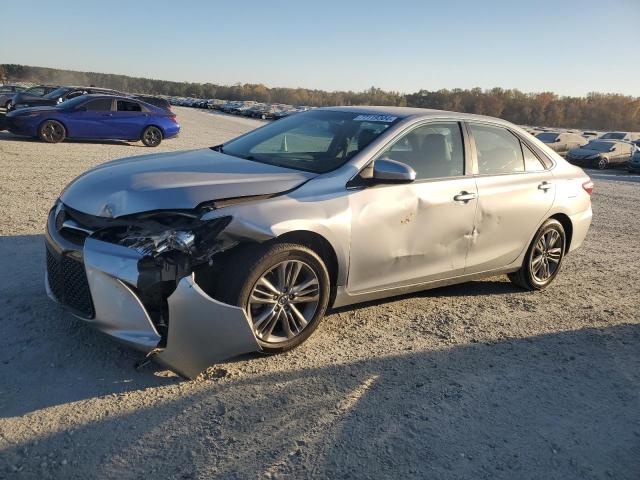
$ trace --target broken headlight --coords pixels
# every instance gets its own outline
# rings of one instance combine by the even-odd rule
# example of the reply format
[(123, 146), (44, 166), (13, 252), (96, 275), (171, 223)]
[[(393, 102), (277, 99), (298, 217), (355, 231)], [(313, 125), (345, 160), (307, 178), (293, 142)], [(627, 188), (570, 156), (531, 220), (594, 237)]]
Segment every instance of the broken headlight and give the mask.
[(195, 233), (191, 231), (178, 230), (180, 231), (169, 230), (156, 234), (144, 234), (140, 235), (135, 233), (123, 237), (119, 243), (135, 250), (143, 256), (156, 256), (169, 251), (174, 250), (191, 255), (195, 242)]
[(120, 225), (102, 232), (100, 236), (105, 240), (134, 249), (144, 257), (158, 257), (177, 252), (187, 255), (198, 261), (208, 260), (211, 256), (224, 248), (223, 242), (218, 240), (218, 236), (231, 220), (229, 216), (216, 218), (208, 221), (202, 220), (193, 215), (170, 214), (147, 214), (136, 216), (126, 220), (122, 219)]

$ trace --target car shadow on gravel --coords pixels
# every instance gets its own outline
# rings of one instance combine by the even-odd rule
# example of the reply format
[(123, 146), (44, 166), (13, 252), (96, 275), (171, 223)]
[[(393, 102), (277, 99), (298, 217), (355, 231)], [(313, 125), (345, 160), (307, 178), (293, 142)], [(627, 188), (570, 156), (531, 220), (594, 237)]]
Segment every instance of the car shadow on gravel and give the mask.
[[(138, 146), (148, 148), (141, 143), (136, 144), (136, 141), (130, 142), (119, 140), (104, 140), (98, 139), (92, 140), (86, 139), (65, 139), (63, 143), (76, 144), (100, 144), (111, 145), (134, 146)], [(21, 141), (35, 143), (43, 143), (40, 139), (26, 136), (15, 135), (7, 131), (0, 131), (0, 141)]]
[[(32, 439), (11, 444), (2, 452), (10, 468), (37, 474), (40, 462), (55, 458), (47, 472), (61, 478), (142, 478), (157, 475), (168, 478), (557, 478), (568, 479), (599, 478), (636, 479), (640, 466), (640, 416), (638, 389), (640, 385), (640, 325), (621, 325), (608, 328), (592, 328), (489, 343), (482, 343), (358, 360), (342, 364), (234, 377), (211, 378), (193, 392), (167, 401), (162, 394), (150, 406), (148, 397), (133, 410), (114, 411), (114, 404), (108, 405), (110, 411), (67, 429), (50, 418), (53, 427)], [(61, 464), (58, 460), (76, 458), (81, 462)], [(100, 402), (92, 407), (100, 412)]]

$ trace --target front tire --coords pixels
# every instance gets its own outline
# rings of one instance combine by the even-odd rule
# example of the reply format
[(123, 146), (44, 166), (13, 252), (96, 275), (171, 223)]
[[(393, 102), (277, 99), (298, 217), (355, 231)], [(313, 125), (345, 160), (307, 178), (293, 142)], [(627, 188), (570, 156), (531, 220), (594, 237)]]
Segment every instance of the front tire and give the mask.
[(149, 126), (144, 129), (141, 138), (143, 144), (149, 147), (157, 147), (161, 143), (163, 135), (161, 130), (157, 127), (153, 126)]
[(318, 326), (327, 309), (330, 292), (330, 283), (328, 271), (322, 259), (312, 250), (302, 245), (287, 243), (272, 243), (264, 245), (251, 245), (232, 253), (225, 263), (227, 267), (223, 277), (217, 280), (216, 290), (217, 296), (221, 301), (238, 306), (244, 309), (252, 325), (257, 342), (265, 353), (280, 353), (296, 347), (306, 340)]
[(541, 290), (547, 287), (555, 278), (559, 272), (566, 248), (566, 235), (562, 224), (554, 219), (548, 219), (540, 228), (534, 237), (527, 251), (522, 267), (517, 271), (508, 275), (511, 282), (527, 290)]
[(41, 124), (38, 130), (39, 138), (43, 141), (47, 143), (59, 143), (63, 141), (66, 137), (66, 130), (64, 126), (59, 122), (54, 120), (47, 120)]
[(596, 168), (600, 169), (598, 170), (603, 170), (609, 167), (609, 162), (607, 158), (601, 158), (596, 161)]

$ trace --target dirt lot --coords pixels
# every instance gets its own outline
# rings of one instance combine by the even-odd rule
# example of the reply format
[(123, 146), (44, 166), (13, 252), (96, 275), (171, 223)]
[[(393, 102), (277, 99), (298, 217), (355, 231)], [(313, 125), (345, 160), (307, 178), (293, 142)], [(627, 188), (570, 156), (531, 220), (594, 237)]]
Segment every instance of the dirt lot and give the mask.
[(640, 185), (635, 177), (597, 175), (594, 197), (594, 223), (584, 247), (567, 258), (557, 282), (547, 291), (527, 294), (513, 287), (503, 276), (334, 312), (301, 348), (277, 357), (252, 356), (212, 368), (197, 381), (185, 381), (152, 364), (137, 372), (133, 367), (140, 355), (116, 344), (71, 317), (47, 299), (43, 289), (44, 258), (42, 231), (48, 209), (66, 183), (88, 167), (113, 158), (158, 151), (210, 146), (255, 126), (260, 122), (176, 108), (184, 133), (153, 151), (138, 144), (69, 142), (52, 146), (0, 134), (0, 478), (433, 478), (640, 479), (640, 258)]

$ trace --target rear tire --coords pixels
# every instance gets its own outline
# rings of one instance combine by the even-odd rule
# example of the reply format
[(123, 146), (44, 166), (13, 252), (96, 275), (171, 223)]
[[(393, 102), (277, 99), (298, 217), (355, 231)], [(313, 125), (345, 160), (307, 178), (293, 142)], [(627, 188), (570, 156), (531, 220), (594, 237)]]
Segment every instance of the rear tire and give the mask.
[[(327, 309), (330, 293), (330, 283), (328, 271), (322, 259), (312, 250), (302, 245), (290, 243), (270, 243), (242, 247), (231, 253), (225, 260), (224, 272), (214, 280), (216, 296), (220, 301), (243, 308), (252, 324), (253, 331), (257, 341), (265, 353), (272, 354), (283, 352), (294, 348), (306, 340), (318, 326)], [(279, 268), (286, 272), (287, 264), (292, 266), (286, 277), (292, 274), (294, 267), (300, 267), (296, 273), (298, 281), (278, 283)], [(311, 282), (313, 287), (299, 288)], [(274, 324), (269, 331), (270, 323)], [(271, 290), (274, 286), (278, 291)]]
[(161, 142), (163, 137), (162, 132), (158, 127), (153, 126), (149, 126), (144, 129), (141, 138), (143, 144), (149, 147), (157, 147)]
[(559, 272), (566, 248), (566, 235), (562, 224), (554, 219), (547, 219), (540, 228), (534, 237), (526, 253), (522, 266), (518, 271), (508, 274), (509, 280), (516, 285), (527, 290), (542, 290), (552, 283)]
[(47, 120), (41, 124), (38, 130), (38, 135), (41, 140), (47, 143), (59, 143), (63, 141), (66, 137), (66, 130), (64, 126), (59, 122), (54, 120)]

